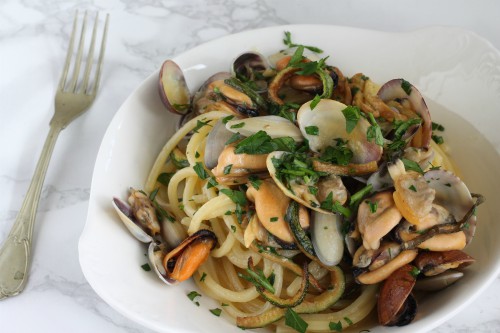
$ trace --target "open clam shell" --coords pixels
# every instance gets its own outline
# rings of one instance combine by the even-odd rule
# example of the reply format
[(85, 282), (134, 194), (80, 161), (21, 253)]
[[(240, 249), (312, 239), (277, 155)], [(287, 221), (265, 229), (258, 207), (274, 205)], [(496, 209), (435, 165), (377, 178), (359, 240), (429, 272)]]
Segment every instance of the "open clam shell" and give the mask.
[[(429, 186), (435, 190), (435, 196), (434, 203), (440, 205), (448, 210), (452, 214), (456, 221), (462, 220), (474, 204), (474, 201), (468, 188), (462, 180), (451, 172), (444, 170), (430, 170), (425, 173), (424, 176)], [(477, 217), (473, 215), (469, 218), (468, 227), (463, 230), (466, 236), (467, 242), (468, 244), (474, 235), (476, 226)]]
[(385, 102), (396, 100), (408, 100), (410, 103), (413, 109), (422, 119), (422, 123), (419, 131), (412, 140), (412, 145), (416, 147), (421, 147), (428, 148), (431, 142), (432, 128), (432, 123), (430, 113), (423, 97), (416, 87), (412, 85), (404, 79), (393, 79), (384, 84), (380, 89), (377, 95)]
[(311, 234), (311, 238), (316, 255), (321, 262), (323, 264), (328, 267), (332, 267), (338, 264), (342, 259), (344, 251), (344, 241), (342, 231), (342, 217), (338, 214), (326, 214), (315, 211), (312, 213)]
[(320, 204), (315, 196), (311, 195), (306, 191), (303, 191), (302, 196), (299, 196), (298, 193), (293, 191), (288, 188), (288, 184), (284, 184), (278, 176), (276, 168), (273, 162), (273, 159), (280, 159), (286, 154), (291, 154), (283, 151), (276, 151), (269, 154), (266, 160), (266, 165), (269, 172), (271, 176), (276, 184), (286, 196), (307, 207), (313, 210), (321, 213), (328, 214), (332, 215), (333, 213), (324, 209), (320, 208)]
[(295, 142), (302, 142), (304, 138), (299, 128), (288, 120), (282, 117), (271, 115), (266, 116), (262, 116), (250, 118), (229, 120), (226, 124), (226, 129), (233, 133), (239, 133), (244, 136), (249, 136), (255, 134), (260, 131), (265, 131), (271, 138), (288, 137), (292, 137)]
[(133, 236), (140, 241), (144, 243), (150, 243), (153, 241), (153, 237), (137, 223), (135, 218), (129, 205), (117, 198), (113, 198), (112, 204), (121, 220), (126, 227)]
[(156, 274), (160, 279), (163, 282), (168, 285), (174, 285), (179, 283), (178, 281), (169, 278), (165, 269), (163, 266), (163, 260), (166, 254), (161, 244), (155, 242), (151, 242), (148, 248), (148, 257), (150, 264), (151, 268)]
[(420, 279), (416, 282), (414, 289), (422, 291), (438, 291), (443, 289), (451, 285), (457, 281), (464, 276), (463, 272), (452, 270), (448, 270), (440, 274), (433, 276)]
[[(330, 99), (322, 99), (313, 109), (310, 102), (304, 103), (300, 108), (297, 114), (297, 122), (304, 138), (308, 140), (310, 149), (320, 153), (327, 147), (336, 145), (337, 140), (341, 140), (348, 143), (345, 145), (353, 152), (352, 163), (361, 164), (379, 160), (382, 155), (382, 147), (373, 142), (368, 141), (367, 137), (367, 133), (370, 123), (366, 119), (361, 117), (352, 131), (348, 133), (346, 129), (346, 118), (342, 111), (348, 107), (344, 104)], [(312, 127), (315, 131), (309, 131)]]
[(190, 101), (191, 98), (189, 89), (186, 82), (183, 72), (175, 62), (171, 60), (166, 60), (162, 65), (160, 71), (158, 84), (159, 94), (162, 101), (168, 110), (171, 112), (179, 114), (185, 114), (189, 112), (191, 108)]

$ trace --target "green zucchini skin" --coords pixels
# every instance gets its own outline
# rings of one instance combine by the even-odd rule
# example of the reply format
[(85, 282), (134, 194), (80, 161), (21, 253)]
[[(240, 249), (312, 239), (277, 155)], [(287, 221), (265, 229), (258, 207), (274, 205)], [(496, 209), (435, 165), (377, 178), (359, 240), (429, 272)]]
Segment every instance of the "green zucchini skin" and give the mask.
[(307, 256), (313, 260), (318, 260), (315, 253), (313, 245), (311, 240), (305, 231), (300, 224), (299, 219), (299, 205), (296, 201), (292, 200), (289, 205), (285, 215), (285, 220), (289, 225), (293, 236), (300, 250)]
[[(332, 268), (330, 272), (331, 280), (331, 285), (327, 290), (311, 299), (312, 300), (305, 300), (298, 305), (292, 308), (297, 314), (312, 313), (317, 313), (326, 310), (338, 301), (343, 294), (345, 289), (345, 276), (342, 270), (337, 266)], [(239, 317), (236, 318), (236, 323), (238, 327), (246, 329), (257, 328), (264, 327), (277, 321), (284, 317), (287, 308), (274, 307), (257, 316)]]

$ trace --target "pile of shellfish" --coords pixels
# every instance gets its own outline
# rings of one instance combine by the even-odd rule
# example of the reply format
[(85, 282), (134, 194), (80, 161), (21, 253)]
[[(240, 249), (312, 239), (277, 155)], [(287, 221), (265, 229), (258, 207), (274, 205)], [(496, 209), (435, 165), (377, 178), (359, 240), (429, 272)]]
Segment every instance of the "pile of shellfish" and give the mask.
[[(406, 325), (412, 321), (417, 311), (417, 301), (412, 292), (416, 290), (435, 291), (445, 288), (463, 277), (463, 268), (475, 261), (463, 251), (473, 238), (477, 222), (476, 207), (485, 200), (481, 195), (472, 193), (457, 175), (434, 164), (436, 144), (432, 142), (432, 123), (429, 110), (418, 89), (403, 79), (393, 79), (380, 87), (360, 72), (348, 78), (336, 67), (327, 65), (307, 74), (301, 74), (301, 66), (290, 66), (293, 50), (286, 50), (267, 58), (256, 52), (246, 52), (235, 59), (229, 71), (213, 74), (193, 95), (189, 90), (182, 71), (174, 61), (168, 59), (161, 67), (158, 87), (161, 99), (169, 111), (182, 116), (181, 122), (211, 111), (224, 111), (233, 118), (218, 121), (209, 133), (204, 154), (204, 167), (218, 184), (244, 190), (249, 201), (247, 209), (256, 213), (243, 222), (245, 247), (250, 247), (254, 243), (303, 253), (326, 271), (338, 265), (352, 272), (356, 284), (380, 284), (377, 309), (381, 325)], [(186, 228), (170, 215), (159, 214), (157, 204), (143, 191), (131, 189), (127, 202), (114, 197), (113, 204), (125, 225), (137, 239), (149, 245), (149, 259), (154, 270), (165, 284), (174, 284), (189, 278), (217, 245), (217, 239), (212, 231), (204, 229), (188, 236)], [(299, 160), (297, 151), (279, 149), (261, 154), (238, 153), (237, 142), (227, 143), (237, 132), (242, 140), (263, 132), (271, 138), (290, 138), (296, 147), (305, 147)], [(321, 157), (340, 143), (350, 155), (348, 163), (327, 161)], [(299, 232), (305, 237), (300, 242), (286, 215), (291, 202), (298, 203)], [(288, 163), (295, 163), (311, 173), (310, 177), (291, 177), (292, 169), (284, 173)], [(362, 114), (351, 129), (344, 111), (353, 106)], [(369, 134), (376, 120), (383, 140), (377, 143)], [(302, 63), (317, 61), (317, 54), (302, 56)], [(402, 146), (389, 149), (397, 137)], [(260, 181), (258, 188), (247, 185), (256, 179)], [(408, 121), (408, 127), (394, 126)]]

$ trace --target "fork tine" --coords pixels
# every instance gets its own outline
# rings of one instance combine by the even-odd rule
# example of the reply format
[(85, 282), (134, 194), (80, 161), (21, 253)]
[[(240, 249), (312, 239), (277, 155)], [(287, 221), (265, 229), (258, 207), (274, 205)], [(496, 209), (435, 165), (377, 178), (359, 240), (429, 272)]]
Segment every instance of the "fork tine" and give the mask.
[(72, 56), (77, 27), (78, 19), (78, 10), (76, 10), (74, 19), (73, 24), (72, 31), (69, 43), (68, 49), (64, 66), (59, 83), (59, 90), (63, 92), (66, 82), (66, 80)]
[(93, 28), (90, 47), (89, 50), (88, 57), (87, 55), (87, 60), (82, 87), (82, 91), (83, 93), (87, 93), (87, 89), (91, 70), (93, 62), (94, 49), (95, 45), (96, 34), (98, 23), (98, 18), (99, 14), (97, 11), (95, 18), (95, 22)]
[(85, 38), (85, 34), (87, 18), (87, 11), (85, 11), (81, 30), (78, 50), (74, 68), (71, 82), (69, 88), (70, 91), (76, 92), (76, 88), (82, 59), (84, 44)]
[(106, 17), (104, 29), (100, 48), (100, 52), (96, 70), (95, 83), (92, 90), (91, 95), (95, 95), (97, 91), (99, 84), (101, 73), (101, 67), (103, 60), (105, 49), (106, 44), (108, 27), (109, 21), (109, 14), (107, 14)]

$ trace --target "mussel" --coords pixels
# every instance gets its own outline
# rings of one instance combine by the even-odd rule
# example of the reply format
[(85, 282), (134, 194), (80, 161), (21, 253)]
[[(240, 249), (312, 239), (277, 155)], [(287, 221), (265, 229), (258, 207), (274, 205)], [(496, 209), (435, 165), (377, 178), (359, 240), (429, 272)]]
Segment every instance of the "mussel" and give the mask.
[(133, 236), (141, 242), (149, 244), (148, 251), (148, 258), (153, 270), (163, 282), (170, 285), (179, 283), (191, 277), (194, 272), (208, 257), (211, 250), (217, 245), (217, 239), (213, 231), (201, 229), (188, 237), (184, 228), (167, 212), (163, 214), (169, 214), (159, 220), (153, 203), (145, 193), (131, 188), (129, 199), (129, 205), (117, 198), (113, 198), (113, 205), (121, 220)]

